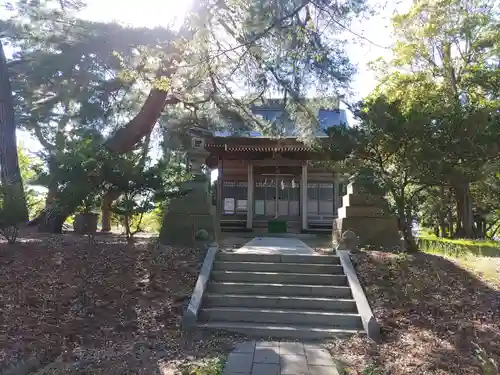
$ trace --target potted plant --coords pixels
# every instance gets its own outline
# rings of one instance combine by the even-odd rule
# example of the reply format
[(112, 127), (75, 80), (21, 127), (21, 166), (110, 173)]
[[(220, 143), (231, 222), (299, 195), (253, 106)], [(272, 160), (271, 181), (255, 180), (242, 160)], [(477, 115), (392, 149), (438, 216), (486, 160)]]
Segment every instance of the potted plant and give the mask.
[(96, 233), (98, 224), (99, 215), (97, 211), (100, 200), (99, 194), (89, 194), (82, 203), (80, 207), (80, 211), (75, 216), (73, 226), (75, 233), (82, 234), (87, 234)]

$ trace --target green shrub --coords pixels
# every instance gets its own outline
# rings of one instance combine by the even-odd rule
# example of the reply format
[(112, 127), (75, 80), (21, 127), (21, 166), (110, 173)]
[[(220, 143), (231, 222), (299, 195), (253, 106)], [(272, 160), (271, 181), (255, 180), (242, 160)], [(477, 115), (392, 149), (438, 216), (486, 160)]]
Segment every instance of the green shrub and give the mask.
[(208, 240), (209, 238), (209, 233), (204, 229), (200, 229), (196, 232), (195, 237), (198, 240)]

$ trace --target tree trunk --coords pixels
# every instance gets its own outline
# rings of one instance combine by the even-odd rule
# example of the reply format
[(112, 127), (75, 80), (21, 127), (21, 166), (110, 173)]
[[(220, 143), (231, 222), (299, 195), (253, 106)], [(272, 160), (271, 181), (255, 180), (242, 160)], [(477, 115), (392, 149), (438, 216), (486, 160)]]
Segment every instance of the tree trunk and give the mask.
[(472, 208), (472, 201), (470, 191), (470, 187), (469, 182), (465, 182), (458, 184), (454, 187), (457, 204), (457, 214), (458, 218), (457, 223), (457, 232), (455, 233), (455, 237), (464, 238), (475, 238), (474, 224), (474, 220)]
[(454, 227), (454, 223), (451, 209), (448, 208), (447, 212), (448, 222), (448, 238), (451, 238), (453, 233)]
[(39, 214), (39, 215), (28, 223), (29, 226), (37, 226), (40, 232), (57, 234), (62, 233), (63, 225), (67, 218), (72, 212), (68, 214), (60, 212), (60, 210), (56, 208), (56, 203), (58, 192), (58, 181), (53, 177), (56, 172), (57, 166), (55, 159), (53, 155), (49, 155), (48, 163), (49, 175), (48, 190), (45, 202), (45, 207)]
[(5, 53), (0, 39), (0, 180), (3, 186), (4, 192), (3, 202), (4, 208), (16, 222), (27, 222), (29, 218), (28, 210), (19, 165), (17, 149), (14, 103), (12, 95), (12, 89), (9, 77)]
[(161, 91), (156, 89), (152, 89), (145, 102), (138, 114), (122, 128), (119, 129), (106, 143), (107, 148), (111, 151), (116, 153), (121, 154), (131, 151), (135, 145), (145, 136), (150, 134), (162, 112), (165, 105), (168, 94), (166, 91)]
[(405, 242), (406, 251), (411, 252), (418, 250), (413, 237), (411, 222), (411, 213), (410, 209), (406, 207), (406, 197), (404, 193), (404, 189), (401, 189), (401, 191), (399, 194), (394, 191), (392, 191), (393, 198), (396, 204), (396, 207), (399, 218), (399, 222), (400, 230), (403, 234)]
[(446, 212), (445, 214), (446, 201), (444, 187), (442, 184), (440, 187), (440, 205), (438, 209), (438, 222), (440, 229), (440, 236), (444, 238), (445, 237), (447, 237), (447, 227), (445, 221)]
[(120, 192), (116, 191), (109, 191), (104, 194), (102, 200), (101, 211), (101, 215), (102, 225), (101, 232), (111, 232), (111, 222), (112, 210), (111, 210), (113, 202), (120, 196)]
[(126, 232), (126, 237), (129, 241), (132, 238), (130, 224), (130, 219), (128, 215), (124, 215), (124, 224)]

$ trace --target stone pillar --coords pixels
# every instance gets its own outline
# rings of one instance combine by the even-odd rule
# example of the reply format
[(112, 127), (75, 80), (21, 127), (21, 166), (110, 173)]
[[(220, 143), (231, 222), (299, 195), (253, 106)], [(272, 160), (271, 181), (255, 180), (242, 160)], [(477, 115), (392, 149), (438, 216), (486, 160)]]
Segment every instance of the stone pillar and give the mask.
[(164, 217), (160, 234), (160, 242), (164, 244), (179, 245), (194, 245), (196, 234), (206, 232), (204, 238), (197, 238), (208, 241), (215, 241), (217, 224), (215, 207), (212, 204), (211, 194), (209, 192), (210, 176), (203, 172), (202, 168), (208, 153), (204, 148), (204, 138), (197, 132), (192, 134), (191, 146), (188, 152), (188, 161), (191, 167), (191, 171), (193, 175), (193, 179), (182, 184), (180, 188), (183, 193), (180, 197), (172, 200)]
[(306, 161), (302, 166), (301, 186), (300, 195), (301, 199), (300, 202), (301, 208), (302, 226), (302, 230), (305, 230), (304, 231), (308, 229), (307, 204), (307, 197), (308, 169), (308, 165)]
[(345, 231), (353, 231), (359, 238), (359, 246), (373, 246), (377, 248), (381, 247), (387, 250), (392, 250), (400, 245), (397, 221), (398, 220), (389, 213), (388, 205), (383, 196), (383, 192), (365, 175), (359, 174), (352, 177), (347, 187), (347, 193), (343, 198), (343, 206), (338, 209), (338, 218), (334, 220), (332, 237), (335, 246), (339, 245), (340, 239)]
[(246, 225), (247, 229), (252, 229), (253, 219), (254, 194), (253, 168), (253, 166), (250, 162), (248, 165), (247, 192), (247, 220)]

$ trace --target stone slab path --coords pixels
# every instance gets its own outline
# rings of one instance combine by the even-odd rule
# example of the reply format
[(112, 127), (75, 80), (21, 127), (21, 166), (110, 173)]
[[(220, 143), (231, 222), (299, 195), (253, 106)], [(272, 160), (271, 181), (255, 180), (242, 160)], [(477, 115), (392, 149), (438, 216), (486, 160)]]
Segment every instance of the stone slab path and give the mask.
[(337, 368), (331, 356), (327, 350), (318, 345), (299, 342), (275, 341), (250, 341), (237, 344), (234, 350), (229, 355), (224, 370), (223, 375), (339, 375)]
[(314, 255), (315, 253), (313, 249), (308, 246), (302, 241), (296, 238), (276, 237), (255, 237), (239, 249), (234, 250), (235, 253), (253, 253), (260, 254), (301, 255)]

